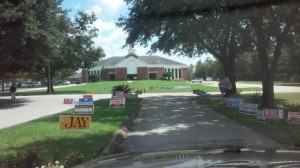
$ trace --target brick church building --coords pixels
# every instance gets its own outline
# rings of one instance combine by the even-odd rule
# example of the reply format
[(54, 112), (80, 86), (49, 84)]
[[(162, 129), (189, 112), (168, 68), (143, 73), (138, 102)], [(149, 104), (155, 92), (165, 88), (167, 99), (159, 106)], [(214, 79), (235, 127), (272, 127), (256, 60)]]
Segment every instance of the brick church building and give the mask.
[(188, 65), (157, 56), (139, 56), (135, 54), (135, 50), (131, 46), (128, 51), (128, 55), (124, 56), (117, 56), (108, 58), (104, 60), (98, 62), (95, 67), (82, 72), (83, 77), (93, 73), (97, 73), (102, 74), (102, 80), (108, 81), (111, 80), (146, 80), (148, 79), (153, 80), (160, 79), (164, 72), (169, 72), (173, 73), (173, 79), (178, 80), (188, 80)]

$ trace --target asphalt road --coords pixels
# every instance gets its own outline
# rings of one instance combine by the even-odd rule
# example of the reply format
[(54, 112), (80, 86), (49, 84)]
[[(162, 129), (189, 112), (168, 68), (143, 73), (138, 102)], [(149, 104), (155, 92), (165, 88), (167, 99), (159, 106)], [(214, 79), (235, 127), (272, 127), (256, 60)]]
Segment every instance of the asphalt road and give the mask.
[(161, 96), (157, 97), (149, 97), (143, 99), (143, 106), (128, 134), (127, 138), (122, 145), (123, 152), (146, 152), (160, 150), (158, 151), (173, 149), (186, 149), (205, 148), (209, 147), (213, 148), (232, 147), (239, 147), (239, 146), (258, 149), (265, 148), (280, 148), (281, 146), (273, 141), (245, 127), (240, 125), (233, 121), (217, 113), (212, 110), (196, 104), (193, 100), (191, 96)]

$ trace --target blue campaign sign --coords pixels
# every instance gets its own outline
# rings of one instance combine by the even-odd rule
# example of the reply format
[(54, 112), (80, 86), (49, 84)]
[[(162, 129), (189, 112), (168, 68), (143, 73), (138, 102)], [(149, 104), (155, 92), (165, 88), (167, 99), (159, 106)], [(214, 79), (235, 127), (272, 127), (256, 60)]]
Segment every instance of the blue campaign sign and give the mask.
[(82, 103), (93, 103), (93, 99), (89, 98), (79, 98), (79, 102)]
[(206, 93), (205, 93), (200, 96), (204, 99), (210, 99), (211, 95)]
[(227, 107), (239, 107), (242, 102), (243, 104), (243, 99), (241, 98), (228, 98), (227, 101)]
[(246, 103), (241, 103), (239, 107), (239, 112), (243, 114), (250, 115), (255, 115), (256, 117), (257, 113), (256, 115), (258, 108), (258, 104)]
[(258, 124), (259, 123), (261, 123), (266, 124), (266, 120), (264, 116), (264, 112), (261, 110), (257, 110), (256, 115)]

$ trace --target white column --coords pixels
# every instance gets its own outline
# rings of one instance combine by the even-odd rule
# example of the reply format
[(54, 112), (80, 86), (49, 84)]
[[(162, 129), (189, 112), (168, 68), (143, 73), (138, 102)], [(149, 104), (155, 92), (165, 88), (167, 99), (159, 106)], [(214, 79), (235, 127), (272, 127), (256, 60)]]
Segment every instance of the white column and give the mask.
[(177, 69), (177, 79), (179, 79), (179, 69)]
[(174, 80), (176, 76), (175, 75), (175, 68), (173, 68), (173, 78)]

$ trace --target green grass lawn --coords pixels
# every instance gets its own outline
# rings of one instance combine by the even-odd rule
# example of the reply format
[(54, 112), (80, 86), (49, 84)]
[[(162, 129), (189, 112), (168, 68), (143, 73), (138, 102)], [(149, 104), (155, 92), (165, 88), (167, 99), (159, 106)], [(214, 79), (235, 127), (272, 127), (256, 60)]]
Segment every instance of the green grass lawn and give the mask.
[[(214, 101), (201, 99), (197, 97), (199, 104), (206, 105), (210, 107), (219, 113), (233, 120), (238, 123), (254, 130), (266, 136), (287, 147), (300, 142), (300, 125), (295, 125), (297, 124), (292, 125), (287, 123), (286, 118), (283, 120), (274, 120), (268, 119), (266, 124), (257, 123), (256, 117), (246, 115), (239, 113), (238, 108), (227, 108), (225, 104), (222, 104), (218, 101)], [(297, 103), (292, 106), (292, 108), (300, 110), (300, 93), (293, 93), (289, 94), (275, 94), (277, 107), (285, 110), (285, 116), (287, 116), (288, 107), (290, 108), (289, 104)], [(246, 101), (248, 100), (249, 104), (249, 95), (246, 95)], [(255, 101), (251, 103), (256, 103)]]
[[(192, 92), (192, 90), (197, 89), (203, 90), (207, 92), (219, 92), (219, 87), (208, 86), (201, 84), (191, 84), (190, 82), (180, 81), (175, 81), (153, 80), (139, 80), (137, 81), (133, 81), (128, 85), (136, 90), (132, 90), (135, 91), (141, 89), (147, 93), (164, 93), (187, 92)], [(126, 81), (104, 81), (102, 82), (88, 83), (83, 85), (73, 86), (61, 88), (55, 88), (54, 94), (88, 94), (86, 93), (93, 94), (107, 94), (111, 93), (111, 90), (113, 86), (124, 84), (127, 84)], [(46, 88), (42, 90), (26, 90), (17, 92), (17, 95), (42, 95), (46, 93)], [(253, 91), (260, 90), (257, 88), (238, 88), (238, 92), (245, 91)], [(186, 86), (191, 87), (188, 89), (178, 89), (177, 86)], [(8, 93), (3, 93), (0, 95), (8, 95)]]
[(74, 114), (74, 109), (69, 110), (64, 112), (28, 122), (0, 130), (0, 163), (10, 160), (22, 159), (23, 155), (29, 152), (36, 151), (46, 163), (58, 160), (65, 163), (64, 165), (77, 163), (89, 160), (96, 157), (99, 152), (108, 142), (112, 136), (125, 120), (127, 120), (132, 112), (137, 109), (139, 100), (134, 100), (126, 102), (126, 108), (122, 109), (112, 109), (108, 108), (109, 100), (100, 100), (93, 103), (95, 106), (95, 111), (92, 115), (92, 121), (90, 130), (86, 131), (63, 131), (59, 130), (59, 115), (66, 114)]
[[(275, 96), (277, 105), (280, 107), (282, 107), (287, 104), (299, 104), (300, 106), (300, 93), (276, 93)], [(300, 109), (299, 110), (300, 112)]]
[(283, 82), (275, 82), (274, 85), (279, 86), (293, 86), (300, 87), (300, 83), (298, 82), (289, 82), (291, 83)]

